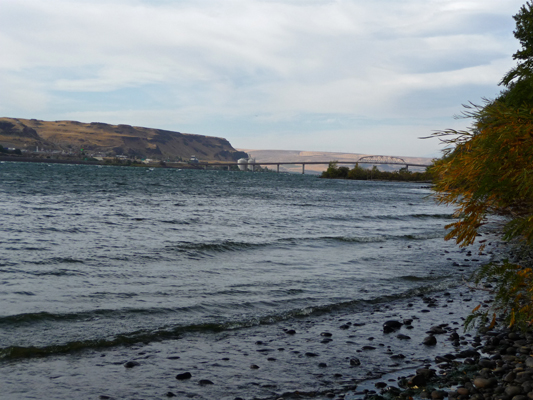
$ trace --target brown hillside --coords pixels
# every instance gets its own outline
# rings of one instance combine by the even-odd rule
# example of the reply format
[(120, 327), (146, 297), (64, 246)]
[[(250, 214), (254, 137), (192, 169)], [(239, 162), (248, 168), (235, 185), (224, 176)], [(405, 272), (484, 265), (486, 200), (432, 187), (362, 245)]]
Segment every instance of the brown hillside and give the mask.
[(74, 121), (46, 121), (9, 118), (0, 118), (0, 144), (6, 147), (14, 147), (33, 151), (37, 148), (52, 151), (78, 152), (82, 149), (86, 152), (91, 154), (112, 156), (121, 154), (143, 158), (166, 159), (189, 159), (190, 155), (195, 155), (202, 160), (222, 160), (227, 161), (239, 159), (243, 154), (236, 151), (226, 139), (157, 129), (138, 127), (127, 125), (111, 125), (97, 122), (85, 123)]

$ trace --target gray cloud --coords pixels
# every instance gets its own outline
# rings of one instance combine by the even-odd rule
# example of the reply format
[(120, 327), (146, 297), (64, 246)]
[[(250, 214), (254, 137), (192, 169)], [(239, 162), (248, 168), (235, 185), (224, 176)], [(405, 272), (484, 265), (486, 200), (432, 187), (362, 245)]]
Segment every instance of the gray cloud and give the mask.
[[(0, 50), (0, 86), (5, 94), (0, 101), (0, 113), (9, 116), (50, 119), (74, 118), (151, 126), (227, 137), (235, 146), (322, 150), (321, 146), (333, 150), (370, 152), (359, 145), (378, 148), (385, 136), (397, 153), (416, 156), (436, 152), (437, 143), (418, 143), (419, 131), (446, 128), (456, 123), (452, 118), (461, 103), (496, 94), (499, 79), (513, 64), (511, 56), (518, 46), (512, 35), (514, 23), (511, 16), (517, 12), (523, 1), (472, 0), (468, 2), (456, 0), (352, 1), (262, 1), (258, 0), (198, 1), (160, 1), (4, 0), (0, 6)], [(341, 122), (343, 127), (311, 126), (304, 121), (314, 115)], [(396, 121), (396, 129), (383, 121)], [(302, 138), (299, 127), (309, 133)], [(276, 134), (284, 130), (283, 141)], [(411, 122), (425, 120), (417, 126)]]

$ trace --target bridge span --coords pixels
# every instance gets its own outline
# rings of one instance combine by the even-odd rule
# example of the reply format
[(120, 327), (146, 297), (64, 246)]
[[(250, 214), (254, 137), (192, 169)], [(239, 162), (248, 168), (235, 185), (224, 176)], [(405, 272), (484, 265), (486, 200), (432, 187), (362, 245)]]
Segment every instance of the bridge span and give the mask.
[(237, 162), (204, 162), (200, 161), (194, 165), (202, 166), (206, 169), (210, 166), (225, 166), (229, 167), (234, 165), (239, 166), (251, 166), (253, 171), (256, 166), (276, 166), (278, 174), (279, 172), (280, 165), (302, 165), (302, 174), (305, 174), (305, 165), (329, 165), (330, 163), (343, 164), (364, 164), (387, 165), (401, 165), (408, 169), (409, 166), (416, 167), (428, 167), (430, 164), (417, 164), (404, 161), (402, 158), (386, 156), (367, 156), (357, 159), (359, 160), (339, 161), (335, 160), (331, 161), (284, 161), (256, 162), (244, 164), (240, 164)]

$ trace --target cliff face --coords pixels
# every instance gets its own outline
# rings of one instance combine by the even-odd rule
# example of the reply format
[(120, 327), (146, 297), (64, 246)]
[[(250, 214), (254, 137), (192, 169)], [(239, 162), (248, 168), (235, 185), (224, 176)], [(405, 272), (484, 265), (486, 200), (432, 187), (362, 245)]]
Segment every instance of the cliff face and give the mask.
[(46, 121), (9, 118), (0, 118), (0, 143), (5, 147), (13, 147), (35, 151), (36, 148), (53, 151), (79, 152), (82, 148), (85, 152), (110, 156), (123, 154), (140, 158), (173, 159), (189, 159), (190, 155), (195, 155), (202, 160), (210, 160), (231, 161), (240, 158), (244, 154), (234, 149), (226, 139), (222, 138), (190, 134), (149, 128), (135, 127), (128, 125), (111, 125), (97, 122), (85, 123), (74, 121)]

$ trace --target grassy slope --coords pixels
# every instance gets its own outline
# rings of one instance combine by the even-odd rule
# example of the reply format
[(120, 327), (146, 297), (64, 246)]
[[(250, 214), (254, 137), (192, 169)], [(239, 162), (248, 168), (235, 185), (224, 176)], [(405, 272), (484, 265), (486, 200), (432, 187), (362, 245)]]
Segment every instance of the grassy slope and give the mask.
[(236, 151), (226, 139), (206, 136), (189, 134), (149, 128), (135, 127), (128, 125), (112, 125), (101, 123), (84, 123), (73, 121), (45, 121), (9, 118), (0, 118), (0, 123), (5, 122), (13, 123), (14, 127), (8, 130), (0, 128), (0, 145), (17, 147), (23, 149), (35, 150), (36, 146), (50, 150), (78, 151), (82, 149), (92, 152), (120, 154), (134, 154), (141, 157), (166, 158), (173, 158), (180, 157), (188, 159), (193, 154), (204, 160), (231, 160), (229, 153)]

